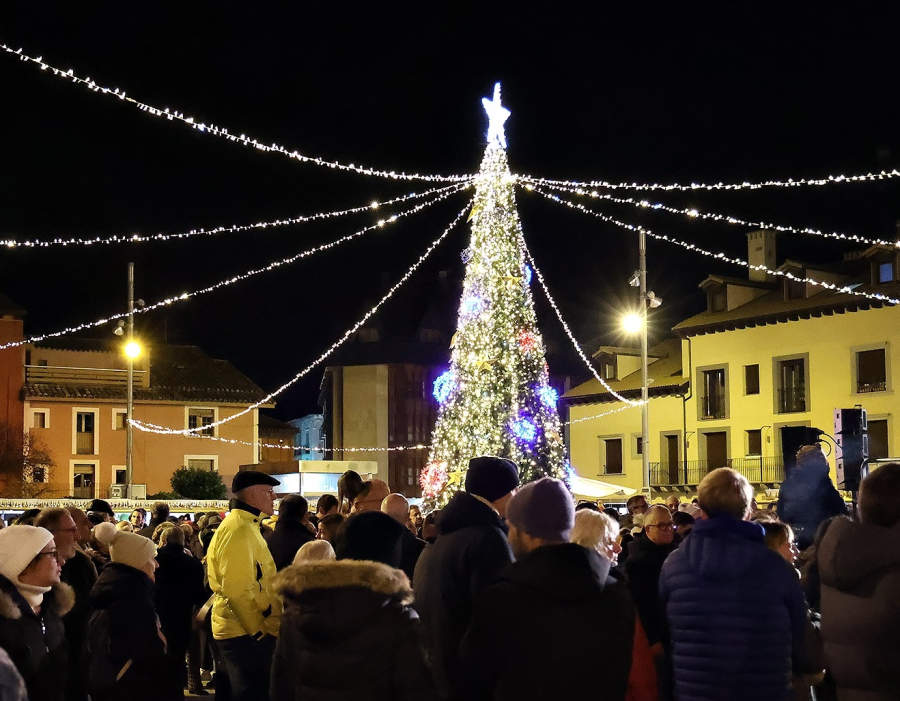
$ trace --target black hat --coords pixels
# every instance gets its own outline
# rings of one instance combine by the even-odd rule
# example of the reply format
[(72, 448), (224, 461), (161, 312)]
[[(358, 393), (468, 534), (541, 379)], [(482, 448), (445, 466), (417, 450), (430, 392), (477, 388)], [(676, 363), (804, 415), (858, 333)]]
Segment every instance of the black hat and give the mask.
[(492, 502), (497, 500), (509, 493), (519, 485), (519, 472), (515, 463), (509, 459), (493, 456), (482, 456), (470, 459), (465, 482), (465, 490), (470, 494), (477, 495)]
[(261, 472), (249, 470), (238, 472), (233, 478), (231, 491), (235, 494), (242, 490), (251, 486), (258, 485), (279, 486), (280, 482), (271, 476)]
[(100, 499), (93, 499), (88, 506), (87, 512), (107, 513), (110, 517), (115, 518), (115, 514), (110, 505), (107, 501)]
[(334, 547), (337, 559), (369, 560), (383, 563), (393, 567), (399, 567), (401, 556), (401, 539), (404, 527), (393, 518), (379, 511), (368, 511), (351, 516), (340, 528), (334, 542)]

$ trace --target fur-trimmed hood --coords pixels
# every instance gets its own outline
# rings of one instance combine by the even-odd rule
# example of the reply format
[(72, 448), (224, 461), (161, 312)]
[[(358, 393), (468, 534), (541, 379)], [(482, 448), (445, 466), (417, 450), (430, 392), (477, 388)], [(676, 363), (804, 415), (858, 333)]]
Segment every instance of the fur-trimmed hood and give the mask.
[(375, 561), (353, 560), (341, 560), (337, 561), (312, 561), (290, 566), (281, 571), (274, 580), (275, 591), (282, 596), (297, 600), (302, 594), (315, 590), (324, 590), (350, 588), (361, 588), (396, 600), (401, 604), (409, 604), (412, 600), (412, 591), (408, 578), (403, 571)]
[[(12, 620), (17, 620), (21, 618), (24, 611), (31, 608), (10, 581), (4, 577), (0, 576), (0, 613), (0, 617)], [(64, 616), (74, 607), (76, 598), (74, 590), (68, 585), (58, 581), (44, 597), (44, 603), (51, 605), (60, 618)]]

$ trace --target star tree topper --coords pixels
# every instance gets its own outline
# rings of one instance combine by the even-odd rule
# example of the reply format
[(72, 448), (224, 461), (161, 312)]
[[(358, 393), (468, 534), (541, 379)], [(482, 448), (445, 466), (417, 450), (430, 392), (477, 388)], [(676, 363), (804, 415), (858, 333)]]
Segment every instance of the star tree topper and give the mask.
[(489, 126), (487, 134), (487, 143), (496, 142), (504, 149), (507, 147), (503, 125), (512, 112), (501, 105), (500, 93), (501, 89), (499, 81), (494, 86), (493, 99), (482, 98), (482, 103), (489, 119)]

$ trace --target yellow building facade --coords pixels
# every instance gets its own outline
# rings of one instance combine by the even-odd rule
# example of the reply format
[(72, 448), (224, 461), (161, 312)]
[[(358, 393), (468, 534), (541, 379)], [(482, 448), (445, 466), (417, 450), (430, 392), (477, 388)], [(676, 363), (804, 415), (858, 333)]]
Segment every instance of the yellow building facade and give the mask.
[[(642, 476), (641, 411), (638, 406), (592, 420), (584, 419), (622, 406), (595, 379), (572, 388), (563, 398), (563, 407), (568, 411), (570, 462), (578, 474), (635, 489), (649, 488), (655, 498), (674, 492), (692, 496), (701, 477), (715, 467), (730, 466), (748, 477), (756, 488), (758, 500), (773, 498), (784, 475), (783, 446), (784, 427), (809, 426), (834, 434), (834, 409), (865, 408), (868, 415), (869, 456), (873, 459), (900, 455), (900, 406), (896, 393), (900, 372), (900, 307), (807, 284), (759, 276), (745, 280), (712, 275), (699, 285), (707, 296), (707, 310), (675, 325), (676, 336), (651, 349), (649, 368), (649, 481)], [(779, 266), (800, 276), (842, 282), (856, 291), (872, 291), (899, 298), (897, 251), (874, 248), (846, 257), (839, 265), (821, 266), (789, 260)], [(630, 398), (640, 398), (640, 357), (635, 349), (606, 347), (595, 352), (595, 360), (613, 388)], [(774, 267), (774, 234), (753, 231), (748, 238), (749, 256)], [(836, 449), (831, 439), (822, 436), (834, 477)]]

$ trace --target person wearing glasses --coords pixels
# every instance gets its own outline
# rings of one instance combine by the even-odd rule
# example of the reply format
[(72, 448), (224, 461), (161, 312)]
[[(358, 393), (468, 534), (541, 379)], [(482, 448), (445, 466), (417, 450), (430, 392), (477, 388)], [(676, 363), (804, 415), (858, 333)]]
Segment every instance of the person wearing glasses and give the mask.
[(666, 559), (675, 548), (673, 519), (670, 510), (662, 504), (651, 505), (644, 518), (644, 531), (634, 538), (625, 568), (629, 583), (629, 587), (651, 647), (656, 652), (662, 653), (661, 644), (663, 633), (663, 619), (658, 596), (658, 586), (661, 569)]
[(43, 528), (18, 524), (0, 531), (0, 647), (6, 650), (24, 680), (30, 701), (62, 701), (65, 697), (67, 670), (67, 649), (62, 618), (74, 604), (74, 596), (71, 589), (60, 581), (60, 566), (52, 533)]
[(211, 612), (211, 626), (215, 644), (222, 656), (226, 673), (230, 684), (232, 701), (266, 701), (269, 697), (270, 670), (281, 618), (282, 604), (273, 587), (276, 565), (260, 529), (261, 520), (274, 513), (275, 486), (279, 484), (272, 476), (256, 471), (239, 471), (233, 479), (232, 488), (235, 498), (231, 501), (229, 513), (214, 534), (207, 553), (207, 570), (210, 588), (214, 595)]
[(63, 619), (68, 648), (69, 662), (68, 688), (66, 692), (66, 701), (85, 701), (87, 697), (87, 681), (81, 659), (90, 611), (89, 602), (90, 592), (98, 577), (97, 571), (90, 557), (78, 549), (79, 530), (71, 513), (65, 508), (49, 508), (41, 511), (35, 521), (35, 525), (49, 530), (53, 535), (61, 567), (61, 580), (72, 588), (75, 598), (74, 606)]

